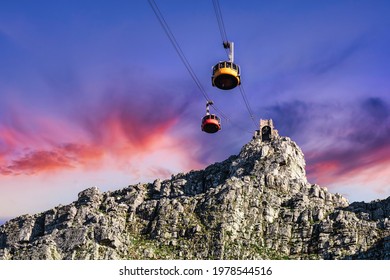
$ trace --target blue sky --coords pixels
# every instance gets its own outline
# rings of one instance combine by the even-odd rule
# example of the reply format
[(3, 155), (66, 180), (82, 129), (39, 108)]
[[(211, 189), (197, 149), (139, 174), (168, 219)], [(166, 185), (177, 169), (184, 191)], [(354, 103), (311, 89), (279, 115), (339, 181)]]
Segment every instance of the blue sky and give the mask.
[[(237, 153), (244, 144), (249, 141), (255, 129), (238, 89), (227, 92), (212, 87), (210, 82), (211, 66), (226, 58), (211, 0), (191, 1), (156, 1), (170, 28), (197, 77), (216, 105), (231, 121), (222, 119), (222, 130), (213, 136), (200, 132), (200, 120), (205, 112), (205, 100), (164, 32), (147, 1), (0, 1), (0, 219), (4, 220), (21, 214), (37, 212), (76, 200), (78, 191), (96, 185), (103, 191), (117, 189), (139, 182), (148, 182), (158, 177), (169, 178), (171, 174), (198, 169)], [(219, 0), (228, 38), (235, 43), (235, 61), (242, 68), (242, 84), (256, 120), (272, 118), (281, 135), (291, 137), (305, 152), (309, 181), (343, 194), (351, 201), (384, 198), (390, 194), (390, 149), (388, 139), (390, 135), (390, 33), (390, 3), (386, 1), (240, 1)]]

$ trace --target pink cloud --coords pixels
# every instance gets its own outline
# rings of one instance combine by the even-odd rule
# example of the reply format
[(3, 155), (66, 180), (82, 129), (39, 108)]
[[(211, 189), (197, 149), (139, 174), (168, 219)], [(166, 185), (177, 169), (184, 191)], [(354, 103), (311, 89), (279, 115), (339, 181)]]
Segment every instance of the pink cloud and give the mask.
[(34, 151), (12, 161), (11, 165), (3, 168), (3, 175), (7, 175), (29, 174), (33, 174), (39, 172), (51, 171), (53, 170), (74, 168), (72, 161), (67, 155), (56, 151)]
[(379, 182), (383, 187), (390, 185), (390, 177), (388, 172), (390, 164), (390, 146), (386, 145), (382, 145), (382, 146), (370, 149), (356, 151), (352, 150), (332, 153), (326, 151), (313, 153), (307, 151), (306, 156), (311, 163), (307, 165), (307, 171), (309, 179), (321, 185), (329, 185), (337, 183), (339, 185), (344, 182), (346, 184), (353, 182), (359, 181), (359, 184), (366, 184), (368, 185), (373, 182)]
[[(191, 150), (187, 148), (192, 143), (170, 136), (170, 131), (178, 122), (177, 118), (171, 116), (153, 122), (138, 114), (128, 114), (111, 108), (111, 111), (102, 112), (87, 121), (83, 120), (73, 124), (53, 118), (40, 116), (29, 118), (32, 128), (28, 129), (16, 122), (13, 122), (14, 126), (1, 126), (0, 131), (0, 138), (2, 142), (2, 153), (0, 157), (0, 173), (8, 176), (12, 175), (50, 173), (63, 170), (104, 168), (108, 165), (113, 164), (120, 168), (125, 168), (129, 162), (137, 161), (144, 171), (165, 176), (180, 165), (184, 168), (192, 168), (201, 166), (195, 158), (189, 158)], [(163, 151), (160, 155), (157, 151)], [(150, 165), (150, 171), (146, 163)]]

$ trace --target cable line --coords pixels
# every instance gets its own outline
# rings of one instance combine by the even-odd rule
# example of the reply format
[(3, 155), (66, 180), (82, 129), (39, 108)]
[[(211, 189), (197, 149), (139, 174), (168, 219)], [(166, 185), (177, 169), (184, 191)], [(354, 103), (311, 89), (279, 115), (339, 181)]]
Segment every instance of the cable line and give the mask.
[[(228, 44), (229, 44), (228, 37), (227, 39), (227, 34), (222, 15), (221, 9), (218, 0), (214, 0), (212, 1), (213, 3), (214, 9), (218, 24), (221, 36), (224, 46)], [(252, 110), (244, 89), (241, 83), (239, 84), (240, 92), (242, 97), (249, 115), (253, 122), (256, 128), (258, 127), (254, 118), (253, 110)], [(226, 47), (225, 48), (229, 58), (230, 60), (230, 57)]]
[[(163, 16), (160, 10), (154, 0), (148, 0), (148, 1), (154, 12), (159, 22), (175, 49), (180, 58), (183, 63), (202, 94), (204, 98), (205, 98), (207, 102), (211, 100), (209, 96), (203, 87), (198, 78), (184, 54), (173, 34)], [(217, 113), (227, 121), (231, 120), (220, 110), (214, 105), (212, 105), (212, 106)]]
[[(208, 103), (211, 99), (200, 82), (183, 52), (179, 44), (173, 34), (161, 12), (154, 0), (148, 0), (149, 3), (152, 9), (164, 31), (168, 37), (178, 55), (188, 71), (191, 77), (194, 81), (205, 99)], [(231, 123), (230, 124), (236, 127), (242, 131), (245, 131), (243, 128), (232, 122), (230, 118), (214, 105), (210, 105), (222, 118), (226, 120), (227, 124)], [(252, 134), (251, 131), (246, 130), (247, 133)]]
[(221, 36), (223, 42), (227, 42), (228, 40), (226, 31), (220, 7), (219, 2), (218, 0), (213, 0), (213, 3), (214, 9), (218, 23), (219, 28)]
[[(222, 41), (224, 45), (228, 43), (229, 42), (226, 31), (222, 15), (220, 7), (219, 2), (218, 0), (214, 0), (212, 1), (213, 3), (214, 9), (218, 24), (221, 37)], [(224, 47), (227, 55), (229, 56), (229, 52), (227, 48), (225, 47)]]
[(252, 109), (251, 109), (248, 99), (247, 99), (245, 91), (242, 85), (240, 85), (239, 88), (243, 99), (249, 114), (256, 128), (257, 128), (257, 126)]

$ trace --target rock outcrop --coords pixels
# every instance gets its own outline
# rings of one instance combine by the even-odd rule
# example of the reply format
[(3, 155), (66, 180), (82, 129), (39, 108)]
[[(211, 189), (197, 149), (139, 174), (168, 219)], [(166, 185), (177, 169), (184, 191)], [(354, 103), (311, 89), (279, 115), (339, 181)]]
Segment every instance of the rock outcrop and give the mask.
[(306, 178), (304, 156), (300, 148), (290, 138), (278, 136), (265, 143), (258, 136), (244, 146), (239, 154), (201, 170), (173, 176), (168, 180), (157, 180), (152, 183), (133, 185), (118, 191), (102, 193), (95, 187), (84, 190), (72, 204), (58, 207), (39, 214), (22, 216), (12, 220), (0, 227), (0, 259), (390, 259), (390, 199), (368, 203), (358, 202), (350, 204), (342, 195), (329, 193), (326, 188), (308, 182)]

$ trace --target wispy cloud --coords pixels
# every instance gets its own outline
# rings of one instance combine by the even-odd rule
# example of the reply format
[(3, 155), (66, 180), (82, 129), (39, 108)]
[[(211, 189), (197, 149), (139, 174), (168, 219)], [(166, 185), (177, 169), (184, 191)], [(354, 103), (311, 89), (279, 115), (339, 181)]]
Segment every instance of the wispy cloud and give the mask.
[(319, 75), (334, 71), (343, 66), (348, 60), (353, 58), (353, 56), (358, 54), (367, 44), (364, 36), (360, 36), (360, 37), (342, 45), (338, 46), (332, 45), (335, 43), (331, 41), (325, 42), (323, 47), (316, 49), (315, 57), (311, 57), (310, 62), (306, 67), (306, 71), (315, 75)]
[[(116, 162), (119, 169), (125, 166), (130, 167), (125, 163), (137, 160), (152, 159), (156, 162), (149, 162), (152, 173), (161, 172), (163, 176), (172, 171), (172, 166), (178, 167), (177, 161), (181, 161), (182, 167), (191, 168), (200, 166), (196, 157), (191, 156), (191, 140), (182, 141), (183, 135), (176, 138), (170, 135), (172, 129), (177, 125), (181, 125), (180, 118), (183, 108), (180, 100), (166, 101), (142, 95), (138, 100), (120, 93), (106, 96), (96, 103), (86, 105), (83, 111), (73, 112), (71, 118), (58, 120), (49, 116), (31, 114), (27, 125), (20, 120), (21, 114), (10, 113), (9, 122), (4, 124), (0, 127), (1, 174), (6, 175), (34, 174), (72, 169), (85, 169), (104, 166), (108, 162)], [(27, 110), (23, 114), (29, 114)], [(167, 158), (170, 152), (172, 156)], [(187, 157), (188, 162), (183, 161)], [(141, 162), (138, 166), (144, 166)]]
[[(347, 180), (359, 175), (368, 170), (386, 166), (390, 163), (390, 144), (388, 140), (390, 136), (390, 108), (388, 102), (378, 97), (370, 97), (351, 104), (332, 104), (308, 103), (301, 101), (288, 102), (276, 105), (268, 109), (277, 124), (281, 124), (280, 130), (286, 135), (290, 135), (300, 143), (304, 150), (307, 162), (307, 171), (310, 178), (318, 183), (327, 184), (341, 180)], [(375, 173), (366, 176), (376, 177)]]

